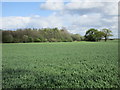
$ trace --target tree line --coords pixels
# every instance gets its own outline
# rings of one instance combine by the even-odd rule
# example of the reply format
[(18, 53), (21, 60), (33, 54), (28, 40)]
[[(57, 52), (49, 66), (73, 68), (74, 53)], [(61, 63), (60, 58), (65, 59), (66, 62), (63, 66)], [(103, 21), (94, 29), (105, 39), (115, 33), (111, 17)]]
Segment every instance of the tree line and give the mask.
[(112, 36), (111, 31), (108, 29), (103, 29), (102, 31), (98, 31), (97, 29), (92, 28), (85, 32), (87, 33), (83, 36), (82, 36), (78, 34), (74, 34), (70, 33), (65, 29), (51, 28), (35, 29), (27, 28), (25, 29), (18, 29), (14, 31), (10, 30), (1, 30), (2, 32), (2, 42), (5, 43), (20, 43), (35, 42), (65, 42), (80, 41), (84, 40), (87, 41), (99, 41), (103, 38), (105, 38), (105, 41), (107, 41), (108, 37), (111, 36)]
[(81, 41), (83, 37), (81, 35), (77, 34), (72, 34), (68, 32), (68, 31), (64, 29), (52, 28), (36, 29), (26, 28), (28, 29), (17, 29), (16, 31), (8, 30), (2, 31), (2, 42), (5, 43), (16, 43), (21, 42), (25, 43), (30, 42), (68, 42), (77, 41)]

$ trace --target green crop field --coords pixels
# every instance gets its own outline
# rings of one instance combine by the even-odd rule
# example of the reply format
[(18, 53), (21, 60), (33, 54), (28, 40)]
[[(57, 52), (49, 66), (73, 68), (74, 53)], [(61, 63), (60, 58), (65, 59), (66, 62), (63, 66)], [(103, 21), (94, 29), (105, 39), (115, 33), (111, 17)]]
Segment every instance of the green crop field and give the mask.
[(118, 75), (118, 42), (115, 40), (111, 41), (105, 42), (81, 42), (65, 42), (45, 43), (12, 43), (7, 44), (7, 43), (2, 45), (3, 52), (2, 55), (2, 62), (3, 70), (2, 74), (3, 83), (2, 81), (3, 88), (116, 88), (120, 87), (120, 83)]

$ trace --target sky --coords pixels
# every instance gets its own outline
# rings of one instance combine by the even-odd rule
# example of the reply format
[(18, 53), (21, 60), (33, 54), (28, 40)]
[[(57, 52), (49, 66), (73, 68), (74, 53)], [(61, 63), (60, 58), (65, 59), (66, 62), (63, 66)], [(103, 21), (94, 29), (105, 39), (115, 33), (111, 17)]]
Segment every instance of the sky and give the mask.
[(92, 1), (94, 2), (88, 2), (88, 0), (68, 0), (67, 2), (62, 0), (58, 0), (60, 1), (58, 2), (54, 0), (47, 0), (43, 2), (2, 2), (2, 17), (0, 17), (1, 20), (2, 18), (2, 26), (0, 26), (1, 29), (7, 29), (12, 30), (20, 28), (52, 28), (57, 27), (59, 28), (66, 27), (66, 29), (70, 32), (75, 34), (76, 33), (83, 35), (85, 35), (85, 33), (88, 29), (93, 28), (100, 30), (104, 29), (102, 28), (107, 28), (111, 30), (112, 30), (114, 36), (112, 37), (117, 38), (118, 36), (118, 2), (105, 2), (101, 1), (97, 2), (93, 0)]

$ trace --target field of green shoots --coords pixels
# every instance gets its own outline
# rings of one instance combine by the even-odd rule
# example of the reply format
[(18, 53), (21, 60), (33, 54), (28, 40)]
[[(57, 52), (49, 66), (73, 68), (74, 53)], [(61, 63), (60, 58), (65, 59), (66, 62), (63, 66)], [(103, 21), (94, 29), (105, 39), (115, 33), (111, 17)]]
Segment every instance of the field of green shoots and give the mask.
[(113, 41), (103, 42), (73, 42), (65, 42), (45, 43), (8, 43), (2, 45), (3, 52), (2, 55), (2, 68), (3, 66), (2, 77), (3, 81), (2, 82), (3, 88), (116, 88), (120, 87), (120, 82), (118, 76), (118, 42), (114, 40)]

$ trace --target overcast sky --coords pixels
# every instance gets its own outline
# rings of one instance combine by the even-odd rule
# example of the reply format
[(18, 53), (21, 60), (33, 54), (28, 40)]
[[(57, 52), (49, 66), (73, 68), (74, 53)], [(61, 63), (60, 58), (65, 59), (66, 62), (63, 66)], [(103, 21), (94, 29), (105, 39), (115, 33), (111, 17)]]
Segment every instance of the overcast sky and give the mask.
[(59, 0), (59, 2), (55, 2), (55, 0), (47, 0), (44, 2), (3, 2), (2, 5), (2, 27), (0, 27), (2, 29), (8, 29), (27, 28), (48, 28), (46, 27), (52, 28), (56, 27), (60, 28), (62, 27), (66, 27), (69, 32), (73, 33), (77, 33), (83, 35), (85, 34), (86, 30), (87, 30), (91, 28), (95, 28), (100, 30), (104, 28), (107, 28), (113, 31), (114, 37), (118, 37), (118, 2), (96, 2), (92, 0), (94, 2), (88, 2), (88, 0), (79, 0), (79, 3), (78, 0), (69, 0), (66, 2), (62, 0)]

